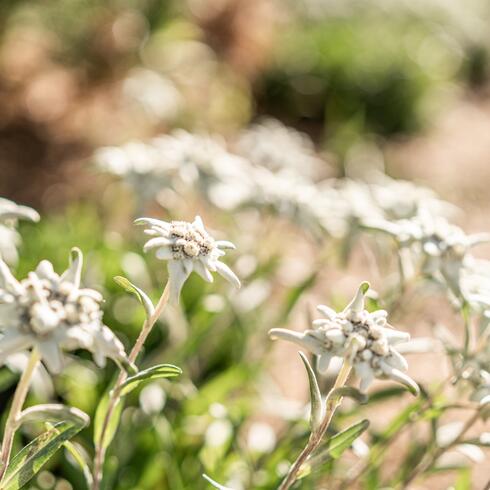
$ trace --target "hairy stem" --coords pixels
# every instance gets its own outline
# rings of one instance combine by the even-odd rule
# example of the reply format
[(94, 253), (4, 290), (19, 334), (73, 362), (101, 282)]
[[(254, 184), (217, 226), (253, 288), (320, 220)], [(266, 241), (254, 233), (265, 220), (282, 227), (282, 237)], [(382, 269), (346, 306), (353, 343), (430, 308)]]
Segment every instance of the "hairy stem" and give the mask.
[(334, 391), (344, 386), (349, 376), (351, 369), (351, 364), (345, 359), (334, 385), (326, 399), (326, 408), (323, 420), (319, 428), (311, 434), (306, 446), (295, 461), (291, 466), (288, 473), (277, 490), (288, 490), (296, 481), (300, 470), (302, 466), (317, 448), (322, 440), (338, 407), (341, 403), (342, 397), (334, 394)]
[[(103, 467), (107, 448), (104, 442), (111, 418), (118, 403), (121, 397), (121, 386), (128, 377), (126, 371), (121, 370), (113, 389), (111, 391), (107, 411), (104, 418), (99, 439), (96, 444), (95, 450), (93, 478), (92, 490), (100, 490), (103, 474)], [(149, 317), (145, 321), (138, 337), (128, 357), (130, 362), (134, 363), (142, 349), (146, 340), (152, 329), (168, 303), (170, 290), (170, 281), (168, 281), (155, 309), (154, 313)]]
[(40, 360), (40, 354), (34, 346), (30, 355), (28, 363), (22, 374), (16, 389), (6, 423), (2, 445), (0, 460), (0, 483), (3, 478), (6, 470), (8, 466), (11, 454), (15, 433), (18, 427), (18, 419), (23, 407), (34, 372)]

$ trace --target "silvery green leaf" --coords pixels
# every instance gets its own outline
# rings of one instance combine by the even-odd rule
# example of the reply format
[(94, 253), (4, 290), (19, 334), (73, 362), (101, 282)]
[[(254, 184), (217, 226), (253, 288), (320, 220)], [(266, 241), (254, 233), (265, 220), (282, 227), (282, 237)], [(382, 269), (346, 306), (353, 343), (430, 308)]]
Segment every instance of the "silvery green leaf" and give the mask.
[(365, 419), (359, 422), (358, 422), (338, 433), (329, 440), (328, 445), (328, 451), (329, 455), (335, 459), (340, 457), (342, 453), (352, 445), (353, 441), (359, 437), (369, 426), (369, 421)]
[(219, 490), (234, 490), (232, 489), (224, 486), (218, 483), (205, 474), (202, 474), (203, 478), (207, 480), (213, 487), (218, 489)]
[(135, 295), (144, 308), (147, 316), (149, 318), (152, 316), (155, 310), (152, 302), (145, 292), (133, 284), (127, 279), (121, 276), (115, 276), (114, 279), (117, 284), (123, 288), (128, 292)]
[(77, 424), (71, 421), (65, 421), (58, 423), (35, 439), (18, 453), (10, 462), (1, 483), (2, 490), (19, 490), (31, 480), (41, 469), (44, 465), (64, 443), (73, 437), (83, 429), (84, 425), (80, 423)]
[(327, 448), (325, 449), (309, 460), (309, 464), (305, 472), (301, 472), (301, 477), (303, 477), (310, 473), (314, 467), (324, 463), (332, 459), (337, 459), (342, 455), (344, 451), (351, 447), (353, 443), (369, 426), (369, 421), (366, 419), (356, 423), (331, 437), (328, 442)]
[(169, 364), (160, 364), (139, 372), (133, 376), (127, 378), (121, 387), (121, 395), (126, 395), (140, 385), (141, 383), (157, 379), (175, 377), (183, 373), (179, 367)]
[(306, 356), (302, 352), (298, 352), (304, 364), (308, 376), (310, 392), (310, 400), (311, 410), (310, 423), (312, 431), (315, 432), (320, 426), (322, 422), (324, 414), (324, 406), (316, 377), (314, 372)]
[(27, 422), (40, 421), (44, 422), (51, 421), (70, 421), (74, 423), (85, 426), (90, 423), (90, 419), (88, 415), (82, 411), (74, 407), (70, 407), (60, 404), (42, 404), (27, 408), (21, 412), (18, 421), (19, 426)]

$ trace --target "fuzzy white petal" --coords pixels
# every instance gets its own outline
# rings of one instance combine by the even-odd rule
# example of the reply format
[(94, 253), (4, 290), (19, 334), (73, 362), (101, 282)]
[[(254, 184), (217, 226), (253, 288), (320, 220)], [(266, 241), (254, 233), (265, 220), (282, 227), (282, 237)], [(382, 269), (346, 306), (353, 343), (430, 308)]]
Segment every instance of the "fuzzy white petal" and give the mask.
[(227, 280), (237, 288), (241, 288), (241, 283), (240, 281), (234, 272), (225, 264), (219, 261), (216, 261), (216, 271), (223, 277)]

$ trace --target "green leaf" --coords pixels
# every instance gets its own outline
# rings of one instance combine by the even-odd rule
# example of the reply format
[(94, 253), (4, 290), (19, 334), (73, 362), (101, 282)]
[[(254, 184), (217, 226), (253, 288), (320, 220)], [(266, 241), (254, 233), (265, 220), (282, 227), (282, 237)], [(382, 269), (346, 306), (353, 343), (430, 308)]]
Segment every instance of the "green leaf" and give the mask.
[(369, 426), (369, 421), (366, 419), (355, 424), (331, 437), (327, 443), (327, 447), (309, 460), (308, 464), (303, 467), (298, 478), (302, 478), (311, 473), (314, 467), (325, 463), (330, 460), (339, 458), (345, 450), (349, 448), (352, 444)]
[(310, 402), (311, 410), (310, 423), (312, 431), (315, 432), (320, 426), (322, 422), (324, 413), (324, 407), (319, 387), (315, 374), (307, 358), (303, 352), (298, 352), (304, 364), (308, 376), (310, 392)]
[(169, 364), (160, 364), (139, 372), (135, 375), (127, 378), (121, 387), (121, 394), (126, 395), (136, 388), (143, 382), (163, 378), (175, 377), (183, 373), (179, 367)]
[(28, 422), (39, 421), (43, 422), (52, 421), (70, 421), (77, 425), (87, 426), (90, 422), (89, 416), (82, 411), (76, 408), (67, 406), (60, 404), (41, 404), (26, 409), (22, 411), (19, 417), (18, 425), (20, 425)]
[(471, 470), (467, 468), (462, 468), (464, 469), (459, 470), (457, 479), (456, 479), (454, 487), (454, 490), (471, 490), (472, 486), (471, 475)]
[(128, 292), (136, 296), (138, 300), (144, 308), (148, 319), (153, 315), (155, 310), (152, 302), (145, 292), (133, 284), (127, 279), (121, 276), (115, 276), (114, 281), (120, 286)]
[(25, 447), (11, 460), (1, 484), (2, 490), (19, 490), (25, 485), (40, 471), (43, 466), (55, 453), (63, 444), (74, 436), (83, 429), (84, 424), (70, 421), (65, 421), (59, 423), (36, 438), (30, 444)]
[(211, 479), (210, 477), (205, 474), (202, 474), (203, 478), (207, 480), (211, 485), (219, 490), (234, 490), (232, 489), (224, 486)]
[(349, 448), (356, 439), (367, 429), (369, 425), (369, 421), (366, 419), (354, 424), (348, 428), (338, 433), (329, 440), (327, 450), (330, 456), (335, 459), (339, 458), (345, 450)]
[[(93, 479), (92, 474), (85, 456), (81, 453), (79, 449), (75, 444), (70, 441), (64, 441), (63, 445), (67, 451), (71, 454), (75, 461), (80, 467), (81, 469), (87, 484), (87, 488), (91, 488), (93, 483)], [(49, 429), (53, 429), (58, 430), (51, 424), (46, 422), (45, 426)]]
[(115, 407), (111, 416), (107, 423), (107, 427), (105, 431), (104, 439), (102, 442), (102, 432), (109, 406), (110, 395), (108, 391), (102, 398), (96, 410), (94, 422), (94, 442), (96, 446), (107, 448), (114, 437), (118, 426), (123, 406), (121, 399), (117, 400)]

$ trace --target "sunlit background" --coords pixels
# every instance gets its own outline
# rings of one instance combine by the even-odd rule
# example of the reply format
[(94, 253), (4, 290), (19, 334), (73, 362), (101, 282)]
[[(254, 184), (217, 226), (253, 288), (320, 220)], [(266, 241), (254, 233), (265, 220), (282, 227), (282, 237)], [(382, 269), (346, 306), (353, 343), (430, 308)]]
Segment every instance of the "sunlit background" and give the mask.
[[(285, 459), (295, 456), (307, 436), (303, 419), (307, 388), (296, 347), (271, 345), (266, 330), (279, 326), (304, 330), (318, 302), (342, 308), (361, 280), (369, 280), (381, 296), (392, 286), (389, 240), (359, 237), (350, 227), (369, 205), (355, 183), (368, 182), (385, 204), (384, 186), (393, 185), (391, 178), (408, 180), (435, 190), (442, 199), (458, 207), (446, 213), (467, 232), (489, 231), (490, 186), (490, 3), (484, 0), (58, 0), (47, 2), (0, 0), (0, 196), (39, 210), (40, 224), (21, 222), (17, 273), (21, 277), (45, 257), (63, 270), (71, 247), (79, 246), (87, 256), (83, 282), (105, 293), (105, 320), (129, 346), (136, 337), (145, 314), (111, 279), (124, 274), (157, 299), (167, 275), (163, 264), (141, 252), (143, 235), (132, 223), (137, 216), (191, 220), (199, 214), (217, 238), (231, 239), (239, 248), (226, 258), (244, 283), (239, 293), (220, 280), (210, 285), (195, 276), (185, 285), (181, 308), (167, 313), (149, 340), (143, 363), (172, 362), (184, 368), (180, 381), (152, 383), (131, 396), (108, 463), (111, 486), (119, 490), (192, 490), (209, 488), (200, 476), (203, 471), (237, 489), (273, 489)], [(40, 384), (31, 401), (53, 399), (53, 382), (61, 399), (92, 414), (115, 371), (114, 365), (100, 371), (88, 358), (69, 365), (63, 375)], [(415, 336), (429, 337), (441, 324), (461, 338), (460, 322), (439, 291), (411, 292), (393, 316), (393, 323)], [(382, 488), (398, 477), (397, 468), (411, 463), (418, 434), (404, 433), (386, 459), (350, 488)], [(432, 475), (413, 489), (453, 489), (456, 481), (470, 481), (468, 488), (481, 488), (488, 479), (488, 449), (463, 468)], [(370, 444), (385, 437), (379, 428), (413, 401), (408, 393), (396, 391), (378, 396), (387, 399), (381, 412), (376, 406), (365, 411), (372, 422), (372, 433), (345, 460), (345, 466), (353, 465)], [(65, 490), (86, 488), (76, 465), (59, 455), (28, 488)], [(410, 375), (428, 385), (448, 376), (448, 365), (440, 352), (411, 356)], [(0, 372), (0, 408), (11, 398), (17, 375), (4, 367)], [(298, 488), (314, 489), (325, 476), (320, 470), (315, 478), (304, 481)], [(88, 428), (77, 441), (91, 455), (91, 434)], [(316, 205), (329, 195), (327, 215), (318, 216)], [(339, 417), (339, 425), (353, 417), (348, 408)], [(490, 257), (490, 246), (480, 247), (475, 254)], [(405, 190), (400, 189), (397, 213), (403, 204)]]

